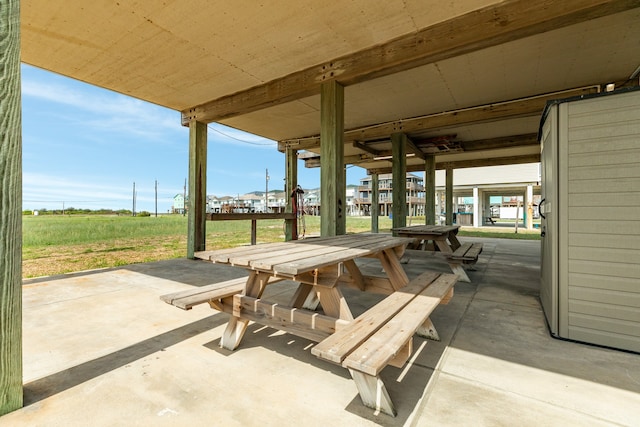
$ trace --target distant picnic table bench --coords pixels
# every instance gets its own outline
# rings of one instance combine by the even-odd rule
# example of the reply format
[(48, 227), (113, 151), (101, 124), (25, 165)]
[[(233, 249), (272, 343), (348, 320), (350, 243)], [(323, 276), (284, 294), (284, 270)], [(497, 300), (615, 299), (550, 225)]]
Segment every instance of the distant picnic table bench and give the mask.
[[(365, 406), (396, 416), (396, 410), (378, 374), (386, 365), (401, 366), (410, 358), (414, 333), (438, 340), (438, 334), (429, 317), (438, 304), (447, 302), (452, 297), (457, 275), (427, 272), (410, 281), (400, 263), (400, 259), (412, 239), (376, 234), (357, 234), (251, 246), (195, 253), (197, 257), (209, 261), (237, 266), (249, 270), (249, 276), (220, 283), (165, 295), (161, 299), (186, 311), (199, 304), (207, 303), (213, 308), (232, 315), (221, 338), (221, 346), (230, 350), (236, 349), (241, 341), (249, 321), (251, 321), (309, 339), (318, 343), (311, 352), (321, 359), (340, 364), (349, 369)], [(388, 295), (383, 300), (355, 319), (338, 285), (348, 286), (364, 291)], [(266, 286), (280, 280), (290, 280), (296, 286), (288, 304), (277, 304), (261, 299)], [(359, 257), (377, 258), (383, 266), (386, 276), (369, 276), (362, 273), (354, 261)], [(321, 306), (323, 313), (304, 309), (314, 297)]]

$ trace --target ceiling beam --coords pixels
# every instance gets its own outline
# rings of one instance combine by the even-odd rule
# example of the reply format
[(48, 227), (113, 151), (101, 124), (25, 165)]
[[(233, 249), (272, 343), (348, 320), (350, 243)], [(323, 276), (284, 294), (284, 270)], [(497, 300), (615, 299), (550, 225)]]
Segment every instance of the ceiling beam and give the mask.
[(535, 132), (530, 134), (526, 134), (480, 140), (468, 141), (461, 141), (460, 144), (465, 152), (484, 150), (488, 150), (538, 144), (538, 136)]
[[(516, 164), (533, 163), (540, 162), (540, 154), (526, 154), (528, 155), (502, 157), (479, 159), (452, 161), (449, 162), (436, 160), (436, 170), (453, 169), (458, 169), (478, 167)], [(387, 167), (367, 169), (367, 174), (388, 174), (392, 172), (392, 166)], [(424, 165), (420, 164), (418, 165), (407, 165), (407, 172), (424, 172)]]
[(320, 93), (320, 84), (335, 79), (344, 86), (388, 75), (541, 33), (639, 7), (638, 0), (574, 0), (552, 1), (508, 0), (482, 8), (358, 52), (333, 59), (237, 93), (225, 96), (182, 111), (182, 121), (184, 125), (193, 120), (208, 123), (244, 114)]
[[(368, 154), (358, 154), (354, 155), (344, 156), (344, 164), (347, 165), (351, 164), (356, 165), (362, 163), (372, 162), (373, 158), (373, 155), (366, 153)], [(311, 156), (303, 159), (305, 163), (305, 168), (316, 168), (321, 167), (321, 156), (316, 154), (315, 156)], [(390, 159), (388, 164), (391, 165), (391, 161)]]
[[(537, 115), (541, 114), (547, 102), (554, 99), (565, 98), (593, 93), (599, 90), (598, 84), (584, 87), (518, 99), (439, 113), (413, 118), (373, 125), (347, 131), (344, 137), (345, 143), (357, 140), (361, 141), (386, 137), (395, 132), (403, 132), (408, 134), (412, 132), (443, 128), (466, 124), (497, 121), (504, 119)], [(289, 146), (297, 150), (318, 148), (320, 144), (319, 136), (300, 139), (287, 140), (278, 142), (278, 150), (283, 151)]]
[(352, 142), (353, 147), (365, 152), (366, 152), (375, 156), (379, 156), (379, 150), (377, 150), (363, 143), (356, 141)]
[(419, 148), (414, 143), (410, 138), (406, 138), (405, 142), (407, 150), (415, 154), (415, 156), (425, 161), (426, 157), (426, 156), (424, 152)]
[[(463, 149), (459, 150), (465, 152), (500, 149), (518, 147), (539, 144), (536, 133), (517, 135), (479, 140), (459, 142)], [(344, 161), (345, 165), (357, 165), (363, 163), (370, 163), (376, 157), (384, 157), (393, 155), (391, 150), (375, 150), (375, 154), (370, 153), (345, 156)], [(299, 158), (305, 161), (305, 167), (310, 168), (320, 167), (320, 155), (312, 152), (305, 152), (304, 155), (300, 155)], [(460, 161), (448, 162), (445, 161), (446, 157), (440, 157), (440, 164), (455, 164)], [(385, 166), (393, 164), (391, 159), (374, 160), (377, 162), (384, 162)], [(414, 156), (414, 153), (408, 153), (408, 157)], [(421, 157), (415, 155), (425, 161), (426, 156)], [(424, 166), (420, 166), (417, 170), (423, 170)], [(409, 168), (413, 166), (406, 166)]]

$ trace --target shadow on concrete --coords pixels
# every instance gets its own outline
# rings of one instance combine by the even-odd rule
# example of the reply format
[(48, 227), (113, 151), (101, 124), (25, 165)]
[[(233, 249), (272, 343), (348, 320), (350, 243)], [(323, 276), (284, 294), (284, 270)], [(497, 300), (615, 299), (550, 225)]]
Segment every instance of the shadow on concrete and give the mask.
[(121, 270), (126, 270), (150, 276), (195, 286), (202, 286), (248, 275), (246, 270), (225, 265), (215, 264), (202, 260), (192, 260), (184, 258), (175, 258), (177, 259), (164, 260), (146, 263), (132, 264), (124, 266), (82, 271), (57, 275), (23, 279), (23, 285), (42, 283), (106, 273)]
[(183, 341), (221, 325), (227, 321), (227, 316), (219, 313), (150, 338), (120, 350), (31, 382), (24, 385), (24, 407), (33, 404), (116, 369)]
[(478, 281), (478, 288), (451, 344), (454, 348), (529, 367), (640, 393), (640, 371), (638, 367), (640, 355), (624, 351), (558, 339), (551, 336), (539, 299), (540, 283), (540, 242), (499, 239), (482, 239), (487, 242), (495, 244), (493, 251), (485, 242), (485, 249), (480, 256), (486, 260), (486, 266)]
[[(397, 417), (391, 417), (385, 414), (375, 414), (374, 410), (364, 406), (353, 382), (354, 398), (345, 408), (349, 412), (380, 425), (392, 427), (405, 425), (408, 419), (418, 404), (433, 373), (433, 369), (427, 366), (419, 360), (427, 353), (430, 360), (439, 360), (446, 347), (445, 343), (436, 343), (420, 338), (414, 338), (414, 344), (416, 351), (411, 362), (401, 369), (389, 366), (382, 371), (380, 376), (389, 392), (398, 412)], [(238, 349), (231, 351), (220, 347), (220, 339), (215, 339), (203, 345), (207, 348), (226, 357), (233, 357), (235, 353), (255, 347), (264, 348), (290, 358), (346, 379), (351, 379), (348, 370), (338, 365), (319, 359), (311, 354), (311, 349), (315, 342), (268, 327), (257, 324), (250, 324)]]
[(49, 276), (45, 276), (33, 278), (25, 278), (22, 282), (23, 286), (25, 285), (56, 281), (93, 275), (117, 270), (122, 268), (120, 267), (112, 267), (94, 270), (90, 270)]
[(231, 279), (248, 276), (248, 270), (227, 265), (217, 264), (208, 261), (200, 260), (192, 260), (184, 258), (129, 265), (122, 267), (130, 271), (194, 286), (203, 286)]

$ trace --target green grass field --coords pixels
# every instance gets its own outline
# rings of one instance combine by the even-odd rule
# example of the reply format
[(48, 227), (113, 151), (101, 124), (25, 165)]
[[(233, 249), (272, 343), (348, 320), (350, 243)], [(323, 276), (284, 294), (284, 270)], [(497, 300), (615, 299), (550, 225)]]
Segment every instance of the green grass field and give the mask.
[[(154, 217), (105, 216), (95, 215), (74, 215), (70, 216), (23, 216), (23, 277), (34, 277), (59, 274), (77, 271), (182, 257), (186, 255), (187, 218), (179, 215), (166, 215)], [(217, 249), (250, 243), (250, 221), (207, 221), (207, 249)], [(540, 232), (520, 229), (515, 235), (513, 226), (477, 229), (461, 229), (459, 236), (496, 237), (526, 239), (540, 239)], [(257, 243), (284, 241), (284, 224), (282, 220), (262, 220), (257, 222)], [(347, 217), (347, 233), (370, 232), (370, 217)], [(320, 235), (320, 217), (305, 217), (304, 222), (306, 236)], [(386, 217), (379, 217), (379, 232), (390, 232), (391, 220)], [(407, 219), (407, 225), (424, 224), (424, 217), (415, 217)]]

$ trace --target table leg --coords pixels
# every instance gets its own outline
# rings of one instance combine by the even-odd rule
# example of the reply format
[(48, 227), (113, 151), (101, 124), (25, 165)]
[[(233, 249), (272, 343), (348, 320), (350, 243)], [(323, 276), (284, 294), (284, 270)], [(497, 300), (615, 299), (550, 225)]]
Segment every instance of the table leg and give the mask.
[(470, 283), (471, 281), (466, 272), (462, 266), (462, 264), (457, 262), (453, 262), (450, 260), (448, 260), (448, 263), (453, 273), (458, 275), (458, 280), (464, 282)]
[(395, 417), (397, 413), (384, 384), (378, 376), (373, 376), (350, 369), (349, 371), (357, 387), (360, 396), (364, 405), (377, 411), (379, 411)]
[(416, 334), (421, 337), (436, 341), (441, 341), (438, 333), (429, 316), (422, 325), (417, 329)]
[(295, 308), (301, 308), (309, 296), (313, 289), (312, 285), (304, 283), (300, 283), (290, 301), (289, 306)]
[[(249, 321), (247, 319), (243, 319), (234, 313), (227, 325), (220, 342), (220, 346), (229, 350), (235, 350), (240, 343), (246, 330)], [(257, 298), (260, 298), (268, 282), (270, 275), (267, 273), (252, 272), (248, 278), (245, 287), (245, 295)], [(236, 311), (235, 306), (233, 311)]]
[(343, 295), (338, 287), (336, 286), (330, 288), (321, 286), (317, 286), (316, 289), (321, 305), (325, 314), (332, 317), (345, 320), (353, 320), (354, 318)]
[(409, 281), (408, 277), (405, 272), (396, 253), (392, 250), (384, 250), (377, 255), (394, 289), (397, 290), (405, 286)]
[(438, 238), (434, 239), (434, 243), (438, 246), (437, 247), (442, 253), (449, 254), (453, 253), (453, 251), (451, 247), (447, 242), (447, 240), (446, 236), (443, 236)]
[(300, 283), (293, 296), (290, 301), (289, 306), (296, 308), (304, 308), (311, 311), (315, 311), (317, 308), (320, 302), (316, 293), (313, 288), (313, 285), (305, 283)]
[(448, 236), (448, 239), (450, 243), (450, 245), (454, 251), (458, 249), (461, 245), (461, 244), (457, 238), (457, 230), (454, 232), (450, 232)]

